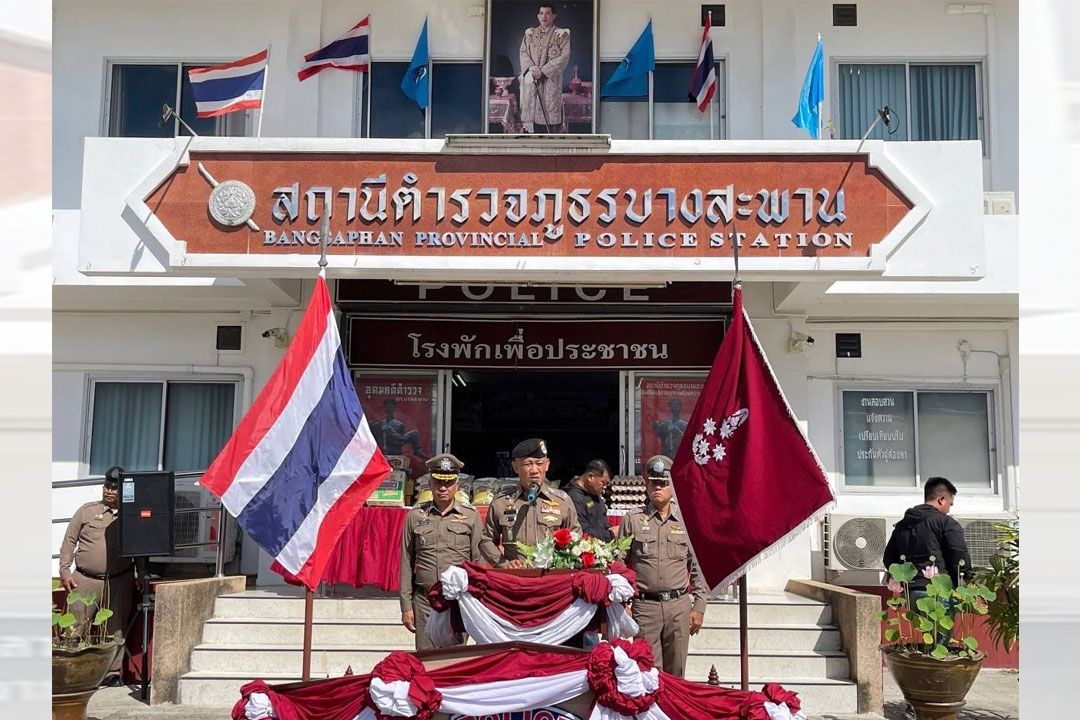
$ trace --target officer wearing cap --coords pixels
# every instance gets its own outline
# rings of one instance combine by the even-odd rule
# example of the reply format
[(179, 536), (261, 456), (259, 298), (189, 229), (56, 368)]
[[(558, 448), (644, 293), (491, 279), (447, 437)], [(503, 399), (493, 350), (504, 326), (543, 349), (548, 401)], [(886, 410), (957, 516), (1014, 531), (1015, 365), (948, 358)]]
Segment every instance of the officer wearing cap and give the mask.
[(415, 635), (415, 646), (418, 651), (434, 647), (426, 633), (426, 624), (430, 611), (427, 595), (428, 590), (448, 567), (465, 561), (482, 559), (479, 552), (482, 529), (479, 512), (470, 504), (462, 502), (455, 497), (458, 487), (458, 475), (463, 463), (450, 453), (441, 453), (427, 461), (429, 485), (433, 500), (418, 505), (409, 512), (404, 525), (400, 567), (400, 597), (403, 625)]
[[(118, 490), (122, 468), (115, 466), (106, 471), (101, 499), (84, 504), (71, 517), (59, 551), (59, 574), (62, 587), (68, 591), (76, 590), (84, 595), (93, 594), (96, 599), (97, 607), (78, 604), (71, 609), (81, 621), (92, 619), (98, 608), (109, 608), (114, 612), (107, 622), (106, 629), (107, 633), (125, 632), (132, 605), (135, 581), (134, 560), (119, 555)], [(118, 673), (122, 658), (118, 658), (110, 670)]]
[(516, 541), (533, 546), (559, 528), (581, 531), (572, 499), (564, 492), (547, 484), (546, 477), (549, 466), (548, 447), (543, 439), (531, 438), (518, 443), (511, 452), (511, 466), (518, 475), (519, 485), (512, 490), (498, 496), (491, 503), (484, 527), (481, 553), (486, 560), (497, 567), (523, 568), (522, 554), (511, 544)]
[(636, 571), (639, 596), (633, 600), (633, 616), (640, 628), (640, 635), (652, 645), (655, 667), (682, 678), (685, 670), (689, 638), (702, 627), (706, 603), (706, 590), (698, 567), (690, 550), (689, 541), (678, 509), (672, 498), (670, 471), (672, 459), (658, 454), (647, 461), (644, 476), (649, 500), (641, 510), (626, 513), (618, 528), (620, 537), (634, 537), (627, 559), (628, 565)]

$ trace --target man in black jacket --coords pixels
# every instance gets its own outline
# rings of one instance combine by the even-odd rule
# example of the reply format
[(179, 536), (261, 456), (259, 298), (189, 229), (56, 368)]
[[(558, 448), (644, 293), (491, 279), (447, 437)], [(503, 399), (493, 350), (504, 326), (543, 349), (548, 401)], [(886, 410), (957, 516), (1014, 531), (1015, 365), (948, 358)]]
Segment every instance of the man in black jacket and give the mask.
[(603, 497), (604, 490), (611, 478), (610, 468), (604, 460), (594, 459), (587, 464), (583, 473), (564, 488), (574, 503), (580, 524), (583, 532), (600, 540), (611, 541), (614, 537), (607, 520), (607, 509)]
[(931, 477), (924, 486), (924, 503), (908, 509), (900, 522), (896, 523), (883, 555), (884, 566), (902, 562), (901, 556), (921, 570), (910, 583), (911, 593), (924, 593), (928, 581), (921, 571), (933, 562), (941, 573), (948, 573), (953, 581), (954, 586), (958, 586), (961, 576), (969, 576), (973, 569), (962, 526), (948, 514), (954, 502), (957, 489), (950, 481), (942, 477)]

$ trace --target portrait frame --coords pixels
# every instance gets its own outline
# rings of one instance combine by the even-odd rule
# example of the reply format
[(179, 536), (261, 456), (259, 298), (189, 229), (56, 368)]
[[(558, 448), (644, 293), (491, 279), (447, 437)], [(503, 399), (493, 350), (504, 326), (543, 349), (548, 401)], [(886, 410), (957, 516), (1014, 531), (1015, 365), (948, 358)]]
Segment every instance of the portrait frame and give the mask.
[[(537, 12), (541, 2), (530, 0), (487, 0), (483, 71), (485, 90), (483, 94), (484, 134), (524, 134), (531, 124), (528, 117), (522, 117), (521, 74), (519, 51), (525, 31), (538, 25)], [(570, 57), (562, 74), (561, 100), (557, 133), (592, 134), (596, 132), (598, 105), (598, 87), (595, 80), (599, 77), (598, 28), (599, 0), (558, 0), (552, 3), (556, 10), (555, 27), (570, 30)], [(536, 103), (545, 116), (546, 105), (541, 101)]]

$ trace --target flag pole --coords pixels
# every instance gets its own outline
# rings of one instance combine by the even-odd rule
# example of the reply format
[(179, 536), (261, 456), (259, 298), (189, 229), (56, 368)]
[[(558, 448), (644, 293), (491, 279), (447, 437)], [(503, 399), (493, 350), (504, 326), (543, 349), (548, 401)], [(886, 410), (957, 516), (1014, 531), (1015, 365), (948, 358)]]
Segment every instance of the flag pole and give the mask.
[[(822, 117), (823, 101), (818, 104), (817, 135), (817, 139), (823, 139), (823, 119)], [(822, 38), (820, 31), (817, 35), (817, 40), (820, 44)], [(822, 95), (824, 98), (824, 88), (822, 88)]]
[(263, 92), (259, 110), (259, 116), (256, 128), (256, 137), (261, 139), (261, 130), (266, 104), (266, 99), (268, 92), (268, 84), (272, 43), (268, 43), (267, 50), (266, 66), (263, 79)]
[[(749, 664), (748, 641), (748, 596), (746, 573), (738, 578), (739, 626), (740, 680), (740, 686), (743, 691), (749, 691)], [(737, 231), (733, 223), (733, 237), (732, 241), (734, 265), (733, 290), (741, 287), (739, 260), (739, 240)]]
[(302, 665), (302, 681), (306, 682), (311, 679), (311, 665), (312, 641), (314, 592), (306, 587), (304, 618), (303, 644)]

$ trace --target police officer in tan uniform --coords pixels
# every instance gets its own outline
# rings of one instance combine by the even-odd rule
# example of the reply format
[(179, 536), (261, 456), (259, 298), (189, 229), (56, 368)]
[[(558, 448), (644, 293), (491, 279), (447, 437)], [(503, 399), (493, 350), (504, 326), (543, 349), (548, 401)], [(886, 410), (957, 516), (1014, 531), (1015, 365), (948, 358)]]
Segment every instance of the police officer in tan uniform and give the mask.
[(659, 454), (648, 460), (644, 474), (649, 501), (641, 510), (626, 513), (619, 526), (619, 537), (633, 536), (626, 563), (636, 571), (639, 596), (633, 600), (632, 614), (640, 629), (640, 635), (652, 645), (655, 666), (666, 672), (682, 677), (685, 672), (689, 637), (697, 632), (703, 624), (707, 590), (690, 549), (689, 541), (678, 509), (672, 498), (670, 470), (673, 460)]
[(511, 544), (516, 541), (533, 546), (559, 528), (581, 531), (573, 501), (565, 492), (547, 484), (546, 475), (550, 464), (546, 442), (538, 438), (529, 438), (515, 446), (511, 454), (511, 466), (518, 475), (519, 483), (513, 490), (500, 495), (492, 501), (484, 526), (481, 553), (486, 560), (497, 567), (519, 568), (524, 566), (521, 553)]
[(429, 470), (428, 481), (433, 500), (417, 505), (408, 513), (404, 527), (400, 566), (400, 597), (403, 625), (415, 635), (415, 648), (420, 651), (434, 647), (426, 633), (426, 624), (430, 609), (426, 593), (448, 567), (465, 561), (482, 559), (479, 552), (482, 529), (479, 513), (474, 507), (455, 498), (458, 487), (458, 474), (464, 464), (449, 452), (434, 456), (426, 463)]

